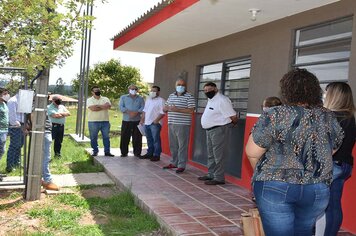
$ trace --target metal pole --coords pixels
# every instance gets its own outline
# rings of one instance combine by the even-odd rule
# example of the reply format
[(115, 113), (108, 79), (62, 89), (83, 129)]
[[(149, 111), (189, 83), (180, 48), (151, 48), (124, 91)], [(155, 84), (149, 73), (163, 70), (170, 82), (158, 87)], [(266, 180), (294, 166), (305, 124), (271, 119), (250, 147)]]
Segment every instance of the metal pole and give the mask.
[[(84, 87), (85, 87), (84, 106), (83, 124), (82, 133), (82, 140), (84, 140), (84, 136), (86, 120), (86, 103), (88, 95), (89, 74), (89, 70), (90, 64), (89, 66), (90, 61), (90, 57), (91, 41), (91, 28), (89, 29), (88, 44), (88, 52), (87, 59), (86, 76)], [(90, 16), (94, 15), (93, 14), (93, 1), (91, 1), (90, 6)], [(89, 4), (88, 2), (88, 6), (89, 8)], [(92, 21), (89, 22), (92, 23)]]

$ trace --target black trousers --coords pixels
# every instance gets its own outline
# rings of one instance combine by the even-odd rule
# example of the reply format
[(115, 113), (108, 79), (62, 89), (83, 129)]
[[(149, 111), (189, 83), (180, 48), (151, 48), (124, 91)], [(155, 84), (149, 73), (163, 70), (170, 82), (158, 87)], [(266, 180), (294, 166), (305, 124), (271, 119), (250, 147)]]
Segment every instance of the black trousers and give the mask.
[(52, 139), (54, 143), (54, 151), (55, 155), (59, 155), (61, 154), (61, 150), (64, 133), (64, 125), (56, 124), (52, 124)]
[(127, 155), (128, 153), (128, 148), (130, 140), (131, 136), (132, 138), (132, 142), (134, 155), (137, 156), (141, 155), (142, 147), (142, 136), (137, 126), (139, 123), (139, 121), (122, 121), (121, 130), (120, 150), (122, 155)]

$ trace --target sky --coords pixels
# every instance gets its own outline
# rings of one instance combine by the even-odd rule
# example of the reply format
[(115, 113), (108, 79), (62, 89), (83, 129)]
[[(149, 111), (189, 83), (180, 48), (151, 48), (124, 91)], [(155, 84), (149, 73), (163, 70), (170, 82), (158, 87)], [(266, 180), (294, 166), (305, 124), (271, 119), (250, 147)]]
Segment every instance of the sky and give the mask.
[[(103, 4), (98, 2), (95, 7), (94, 5), (93, 14), (96, 18), (94, 22), (94, 27), (92, 31), (90, 61), (91, 66), (100, 62), (105, 62), (111, 59), (116, 59), (120, 60), (122, 65), (132, 66), (139, 69), (144, 81), (153, 83), (155, 58), (160, 55), (154, 54), (128, 52), (113, 50), (113, 43), (110, 39), (128, 25), (160, 1), (158, 0), (107, 0), (107, 2)], [(79, 40), (74, 46), (74, 52), (73, 56), (67, 59), (65, 65), (60, 68), (56, 67), (51, 68), (49, 84), (55, 84), (58, 78), (62, 78), (66, 85), (70, 85), (73, 78), (75, 78), (76, 74), (79, 74), (80, 66), (81, 43)]]

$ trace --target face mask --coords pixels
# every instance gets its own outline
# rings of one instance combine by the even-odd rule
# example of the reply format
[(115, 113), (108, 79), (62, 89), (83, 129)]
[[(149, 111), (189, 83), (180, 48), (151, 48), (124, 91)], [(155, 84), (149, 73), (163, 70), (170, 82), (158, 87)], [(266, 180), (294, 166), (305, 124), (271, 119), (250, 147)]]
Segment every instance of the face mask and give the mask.
[(210, 99), (214, 97), (216, 93), (215, 91), (208, 91), (210, 92), (206, 92), (205, 95)]
[(149, 92), (149, 97), (151, 98), (155, 98), (157, 96), (157, 92)]
[(8, 101), (10, 99), (10, 95), (8, 94), (4, 95), (3, 94), (2, 98), (4, 101)]
[(185, 86), (176, 86), (176, 92), (179, 93), (184, 93), (185, 91)]
[(56, 103), (54, 104), (60, 105), (62, 101), (62, 100), (59, 99), (54, 101)]
[(100, 96), (101, 94), (101, 92), (99, 91), (93, 93), (97, 96)]
[(137, 93), (137, 91), (135, 90), (130, 89), (129, 92), (131, 95), (136, 95)]

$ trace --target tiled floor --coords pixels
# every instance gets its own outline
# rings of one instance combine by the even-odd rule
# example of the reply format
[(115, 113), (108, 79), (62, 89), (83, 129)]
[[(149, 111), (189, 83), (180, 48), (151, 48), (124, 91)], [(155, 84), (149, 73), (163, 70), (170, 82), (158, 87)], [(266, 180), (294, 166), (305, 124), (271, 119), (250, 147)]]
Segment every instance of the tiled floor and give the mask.
[[(149, 212), (155, 214), (160, 224), (172, 232), (173, 235), (197, 236), (224, 235), (228, 236), (237, 235), (243, 235), (240, 225), (240, 214), (250, 208), (254, 207), (250, 192), (238, 186), (228, 183), (224, 185), (214, 186), (207, 186), (201, 181), (197, 180), (197, 177), (204, 174), (202, 171), (190, 166), (181, 174), (177, 174), (172, 170), (163, 170), (162, 167), (169, 163), (169, 157), (164, 157), (158, 162), (152, 162), (148, 160), (141, 160), (131, 155), (124, 158), (118, 157), (118, 150), (113, 149), (112, 153), (116, 155), (115, 157), (107, 157), (99, 156), (94, 159), (98, 162), (103, 165), (107, 173), (119, 186), (131, 189), (141, 206)], [(339, 234), (345, 236), (351, 234), (344, 232)]]

